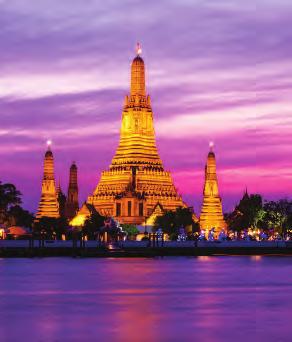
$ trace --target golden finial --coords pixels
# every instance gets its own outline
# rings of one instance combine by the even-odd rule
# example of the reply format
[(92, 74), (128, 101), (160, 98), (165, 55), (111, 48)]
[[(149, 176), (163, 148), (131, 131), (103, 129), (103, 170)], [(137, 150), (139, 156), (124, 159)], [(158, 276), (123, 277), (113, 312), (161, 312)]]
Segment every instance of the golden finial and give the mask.
[(142, 53), (142, 48), (140, 43), (138, 42), (137, 41), (136, 48), (136, 52), (139, 57)]
[(52, 143), (53, 142), (49, 139), (49, 141), (48, 139), (46, 143), (48, 148), (50, 150)]

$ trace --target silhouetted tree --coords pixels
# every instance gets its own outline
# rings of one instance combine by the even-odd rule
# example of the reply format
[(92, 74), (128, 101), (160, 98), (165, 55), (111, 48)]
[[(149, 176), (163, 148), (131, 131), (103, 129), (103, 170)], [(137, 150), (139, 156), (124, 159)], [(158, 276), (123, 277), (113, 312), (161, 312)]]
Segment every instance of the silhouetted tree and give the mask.
[(192, 232), (198, 231), (199, 227), (198, 223), (194, 220), (194, 216), (193, 212), (190, 208), (186, 208), (180, 207), (173, 211), (166, 211), (162, 216), (158, 216), (155, 221), (155, 230), (162, 228), (163, 232), (171, 236), (177, 234), (180, 227), (181, 228), (192, 227)]
[(265, 211), (263, 207), (263, 203), (261, 195), (257, 194), (253, 194), (249, 195), (246, 192), (243, 197), (235, 208), (233, 212), (225, 215), (225, 218), (230, 229), (235, 230), (233, 231), (238, 231), (249, 228), (255, 228), (261, 226), (265, 215)]
[(83, 228), (83, 233), (87, 235), (89, 239), (94, 239), (97, 234), (100, 233), (101, 229), (104, 225), (105, 217), (101, 215), (96, 211), (93, 211), (89, 217), (85, 222)]
[(9, 223), (9, 225), (14, 225), (27, 227), (31, 228), (33, 224), (34, 218), (33, 214), (26, 210), (24, 210), (21, 206), (17, 205), (10, 208), (7, 214)]
[(61, 239), (62, 235), (67, 233), (67, 227), (68, 229), (67, 220), (63, 218), (41, 217), (38, 222), (35, 222), (34, 227), (34, 232), (37, 234), (41, 234), (39, 233), (44, 232), (47, 239), (52, 239), (50, 238), (56, 237), (56, 239)]
[(62, 238), (62, 235), (66, 235), (68, 231), (68, 222), (66, 218), (65, 217), (61, 217), (57, 219), (56, 220), (55, 231), (57, 240)]
[(4, 183), (0, 182), (0, 223), (5, 223), (8, 219), (8, 212), (12, 206), (20, 205), (22, 203), (21, 198), (21, 192), (16, 189), (15, 185), (8, 183)]

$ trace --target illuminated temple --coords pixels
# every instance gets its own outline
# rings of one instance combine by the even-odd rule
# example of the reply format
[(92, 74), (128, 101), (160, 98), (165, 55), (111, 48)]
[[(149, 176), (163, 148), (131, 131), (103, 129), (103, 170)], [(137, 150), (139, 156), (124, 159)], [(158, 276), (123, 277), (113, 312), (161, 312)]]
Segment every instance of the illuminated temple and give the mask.
[(76, 217), (71, 221), (71, 225), (82, 225), (87, 213), (86, 206), (92, 205), (101, 215), (112, 216), (120, 222), (125, 223), (141, 224), (159, 208), (166, 210), (174, 210), (180, 206), (185, 206), (174, 185), (170, 173), (165, 171), (157, 150), (155, 136), (154, 125), (150, 97), (146, 92), (145, 83), (145, 67), (144, 62), (140, 55), (141, 50), (138, 44), (137, 49), (137, 56), (133, 59), (131, 67), (131, 79), (130, 94), (126, 96), (123, 109), (119, 144), (108, 170), (102, 172), (100, 180), (93, 194), (88, 197), (86, 204), (81, 209)]
[(56, 188), (54, 173), (54, 163), (53, 154), (50, 148), (50, 143), (48, 143), (48, 149), (45, 154), (44, 163), (44, 171), (42, 183), (42, 187), (41, 198), (39, 204), (38, 210), (36, 216), (36, 221), (43, 217), (59, 218), (60, 216), (59, 209), (58, 196)]
[(226, 224), (223, 217), (222, 208), (222, 203), (221, 198), (219, 195), (218, 182), (216, 172), (216, 165), (215, 154), (213, 151), (213, 145), (211, 142), (210, 147), (210, 152), (208, 153), (207, 162), (205, 168), (205, 180), (204, 189), (203, 196), (204, 194), (202, 209), (201, 208), (200, 225), (201, 229), (210, 229), (214, 228), (216, 233), (220, 232), (222, 229), (226, 230)]

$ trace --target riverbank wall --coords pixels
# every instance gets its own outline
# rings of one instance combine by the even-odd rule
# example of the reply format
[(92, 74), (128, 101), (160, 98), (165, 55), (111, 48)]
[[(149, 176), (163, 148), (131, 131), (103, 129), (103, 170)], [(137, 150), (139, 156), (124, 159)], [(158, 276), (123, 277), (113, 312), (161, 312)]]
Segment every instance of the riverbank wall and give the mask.
[(147, 241), (124, 241), (116, 243), (103, 244), (97, 241), (67, 241), (45, 240), (41, 241), (17, 240), (0, 240), (0, 257), (56, 257), (60, 256), (73, 257), (150, 257), (173, 256), (201, 256), (224, 255), (292, 255), (292, 241), (237, 241), (215, 242), (202, 241), (198, 242), (193, 241), (177, 242), (168, 241), (164, 242), (156, 241), (154, 244)]

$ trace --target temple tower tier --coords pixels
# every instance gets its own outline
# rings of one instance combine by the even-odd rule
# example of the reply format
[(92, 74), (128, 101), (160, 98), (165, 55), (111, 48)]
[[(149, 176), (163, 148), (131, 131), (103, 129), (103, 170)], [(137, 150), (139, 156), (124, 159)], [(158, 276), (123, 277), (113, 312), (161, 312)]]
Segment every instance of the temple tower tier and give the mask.
[(210, 152), (208, 153), (207, 162), (205, 168), (205, 179), (203, 195), (203, 201), (200, 218), (200, 228), (209, 230), (214, 228), (217, 235), (222, 229), (226, 230), (226, 224), (224, 220), (222, 209), (222, 203), (221, 198), (219, 195), (218, 183), (216, 171), (216, 165), (215, 154), (213, 151), (212, 145), (210, 145)]

